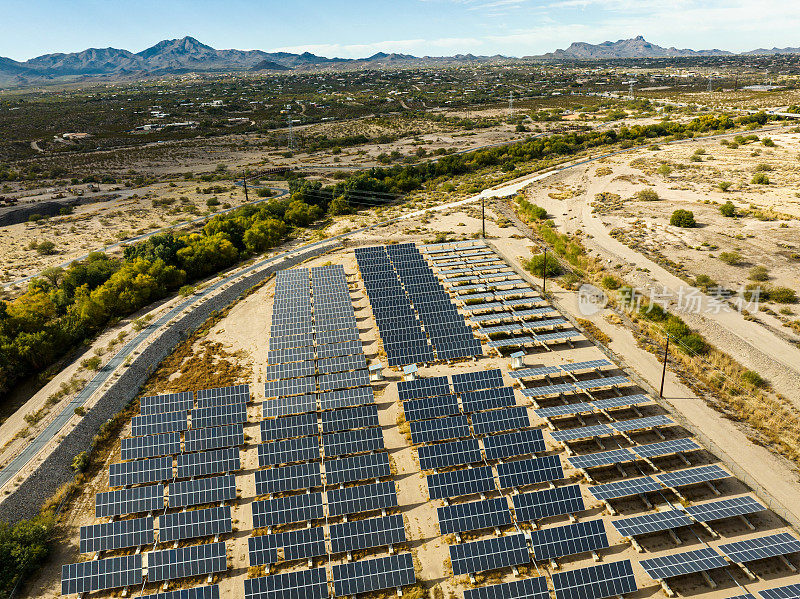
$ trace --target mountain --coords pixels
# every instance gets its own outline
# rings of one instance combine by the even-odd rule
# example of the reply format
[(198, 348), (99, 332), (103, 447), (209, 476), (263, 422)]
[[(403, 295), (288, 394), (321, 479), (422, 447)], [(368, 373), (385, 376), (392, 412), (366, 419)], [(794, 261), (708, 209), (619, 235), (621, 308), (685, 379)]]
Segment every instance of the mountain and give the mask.
[(716, 49), (695, 51), (690, 49), (665, 48), (648, 42), (641, 35), (634, 38), (619, 40), (615, 42), (607, 41), (600, 44), (592, 44), (584, 42), (574, 42), (566, 50), (560, 49), (543, 55), (539, 58), (554, 60), (592, 60), (638, 58), (657, 58), (703, 56), (720, 56), (731, 55), (731, 52)]
[(800, 47), (795, 47), (777, 48), (775, 47), (771, 49), (767, 49), (761, 48), (745, 52), (742, 54), (751, 55), (771, 55), (794, 54), (800, 54)]
[(288, 67), (273, 61), (266, 59), (253, 66), (250, 70), (253, 71), (285, 71), (292, 70)]

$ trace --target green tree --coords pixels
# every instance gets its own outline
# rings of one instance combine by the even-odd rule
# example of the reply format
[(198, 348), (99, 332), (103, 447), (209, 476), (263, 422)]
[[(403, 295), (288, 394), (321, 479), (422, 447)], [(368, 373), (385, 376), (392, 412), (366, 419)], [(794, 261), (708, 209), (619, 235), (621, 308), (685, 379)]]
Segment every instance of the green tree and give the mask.
[(735, 205), (730, 201), (728, 201), (720, 207), (720, 213), (725, 217), (733, 217), (737, 216), (737, 211)]
[(265, 251), (278, 245), (287, 233), (287, 227), (283, 222), (272, 218), (266, 220), (257, 222), (245, 232), (243, 240), (246, 248), (249, 252), (257, 253)]
[(692, 211), (682, 209), (678, 209), (673, 212), (670, 219), (670, 225), (685, 228), (691, 228), (696, 226), (696, 222)]
[(342, 194), (333, 199), (329, 205), (328, 211), (332, 215), (338, 215), (350, 213), (351, 209), (350, 204), (345, 194)]
[(297, 227), (304, 227), (315, 221), (320, 215), (321, 211), (319, 207), (310, 205), (298, 200), (294, 200), (290, 204), (284, 215), (285, 220), (290, 224)]

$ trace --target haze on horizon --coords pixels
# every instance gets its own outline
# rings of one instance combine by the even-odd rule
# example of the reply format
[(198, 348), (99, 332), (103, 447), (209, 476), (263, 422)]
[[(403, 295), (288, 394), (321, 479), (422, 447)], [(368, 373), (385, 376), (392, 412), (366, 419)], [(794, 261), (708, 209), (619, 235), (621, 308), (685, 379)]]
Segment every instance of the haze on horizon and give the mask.
[(3, 33), (0, 37), (0, 56), (22, 61), (47, 53), (80, 51), (90, 47), (114, 47), (138, 52), (163, 39), (192, 36), (216, 48), (259, 49), (268, 51), (309, 52), (329, 57), (360, 58), (380, 51), (439, 56), (461, 53), (519, 56), (546, 53), (578, 41), (597, 43), (643, 35), (650, 43), (698, 50), (716, 48), (737, 52), (759, 48), (800, 46), (800, 4), (771, 0), (665, 0), (660, 2), (628, 0), (405, 0), (369, 2), (362, 0), (298, 0), (290, 4), (276, 1), (232, 0), (222, 4), (205, 0), (175, 0), (166, 3), (147, 0), (132, 3), (115, 0), (34, 1), (6, 0)]

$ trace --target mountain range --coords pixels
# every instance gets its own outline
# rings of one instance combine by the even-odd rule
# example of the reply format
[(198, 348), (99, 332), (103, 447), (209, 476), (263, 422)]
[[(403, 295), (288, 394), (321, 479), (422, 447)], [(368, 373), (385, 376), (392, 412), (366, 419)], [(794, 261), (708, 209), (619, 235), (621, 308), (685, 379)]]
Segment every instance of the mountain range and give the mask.
[[(164, 40), (138, 53), (116, 48), (90, 48), (81, 52), (47, 54), (22, 62), (0, 56), (0, 85), (4, 86), (99, 77), (112, 78), (134, 78), (184, 73), (245, 72), (273, 72), (327, 68), (378, 68), (388, 66), (420, 66), (434, 64), (485, 62), (511, 59), (503, 56), (476, 56), (471, 54), (437, 57), (418, 57), (406, 54), (389, 54), (380, 52), (361, 59), (327, 58), (310, 53), (266, 52), (259, 50), (216, 49), (188, 36), (180, 39)], [(542, 55), (524, 57), (528, 59), (551, 60), (601, 60), (635, 58), (659, 58), (705, 56), (730, 56), (732, 52), (717, 49), (699, 50), (667, 48), (648, 42), (641, 35), (630, 39), (594, 44), (575, 42), (566, 48)], [(759, 48), (742, 54), (757, 55), (800, 54), (800, 48), (767, 49)]]

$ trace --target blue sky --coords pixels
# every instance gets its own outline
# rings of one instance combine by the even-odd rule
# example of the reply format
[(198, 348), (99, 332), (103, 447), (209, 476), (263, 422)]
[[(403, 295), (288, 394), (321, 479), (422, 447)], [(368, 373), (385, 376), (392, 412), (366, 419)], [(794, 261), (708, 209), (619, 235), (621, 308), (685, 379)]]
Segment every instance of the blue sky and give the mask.
[(789, 0), (545, 0), (253, 0), (3, 0), (3, 22), (0, 26), (0, 55), (22, 61), (44, 53), (77, 51), (90, 47), (117, 47), (137, 52), (159, 41), (189, 35), (217, 48), (309, 51), (326, 56), (363, 57), (378, 51), (411, 53), (417, 55), (447, 55), (457, 53), (524, 55), (547, 52), (575, 41), (601, 42), (641, 35), (659, 45), (698, 49), (719, 48), (737, 51), (763, 47), (800, 46), (800, 3)]

